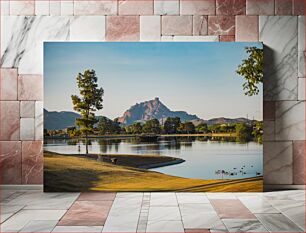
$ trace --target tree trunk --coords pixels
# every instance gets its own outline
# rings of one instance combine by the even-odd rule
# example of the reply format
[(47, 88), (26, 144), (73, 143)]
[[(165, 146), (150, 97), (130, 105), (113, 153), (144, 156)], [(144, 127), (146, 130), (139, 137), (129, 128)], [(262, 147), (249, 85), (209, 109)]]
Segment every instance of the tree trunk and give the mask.
[(85, 140), (86, 152), (86, 156), (88, 153), (88, 134), (86, 131)]

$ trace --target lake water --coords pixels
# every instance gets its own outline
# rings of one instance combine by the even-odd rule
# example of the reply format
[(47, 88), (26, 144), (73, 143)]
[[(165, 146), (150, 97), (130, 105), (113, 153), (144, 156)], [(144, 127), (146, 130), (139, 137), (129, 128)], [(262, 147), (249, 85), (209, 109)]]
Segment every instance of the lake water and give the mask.
[[(263, 149), (262, 145), (254, 142), (245, 143), (227, 142), (223, 142), (204, 140), (194, 138), (192, 139), (164, 139), (157, 142), (147, 143), (138, 142), (130, 139), (112, 140), (101, 139), (95, 140), (91, 140), (91, 145), (89, 145), (89, 153), (96, 153), (119, 154), (153, 154), (166, 155), (184, 159), (185, 163), (152, 169), (150, 170), (161, 172), (166, 174), (189, 178), (212, 179), (221, 179), (223, 175), (217, 170), (223, 170), (228, 173), (223, 178), (235, 179), (242, 178), (253, 177), (260, 173), (262, 176), (263, 166)], [(72, 140), (48, 140), (45, 140), (44, 150), (65, 154), (72, 154), (85, 153), (85, 147), (83, 143)], [(78, 152), (79, 144), (81, 150)]]

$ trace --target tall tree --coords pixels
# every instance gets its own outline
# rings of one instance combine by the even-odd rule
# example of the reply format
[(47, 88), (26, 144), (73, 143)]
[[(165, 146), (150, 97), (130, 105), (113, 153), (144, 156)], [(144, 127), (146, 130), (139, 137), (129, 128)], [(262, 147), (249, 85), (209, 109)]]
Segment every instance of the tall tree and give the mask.
[(161, 132), (161, 128), (158, 120), (156, 119), (153, 119), (146, 121), (142, 128), (143, 133), (147, 133), (158, 134)]
[(200, 124), (196, 126), (196, 132), (199, 133), (207, 133), (208, 129), (208, 127), (206, 123), (200, 123)]
[(255, 47), (245, 47), (246, 51), (249, 57), (241, 62), (243, 63), (239, 65), (237, 70), (236, 72), (245, 79), (245, 83), (243, 85), (243, 90), (245, 91), (245, 95), (251, 96), (256, 95), (259, 93), (258, 83), (259, 84), (263, 82), (263, 49), (262, 49)]
[(164, 129), (166, 134), (173, 134), (177, 133), (179, 127), (181, 123), (180, 118), (178, 117), (173, 117), (175, 118), (169, 117), (168, 117), (165, 122), (164, 125)]
[(81, 132), (86, 135), (85, 136), (86, 154), (88, 154), (88, 135), (93, 132), (94, 124), (97, 123), (97, 119), (95, 117), (95, 111), (99, 110), (103, 108), (102, 102), (103, 102), (102, 95), (103, 97), (104, 92), (103, 88), (98, 88), (97, 80), (98, 80), (94, 70), (88, 70), (90, 69), (84, 71), (84, 73), (79, 73), (76, 78), (79, 91), (80, 95), (79, 96), (75, 95), (71, 95), (72, 102), (74, 107), (74, 110), (80, 113), (81, 117), (76, 119), (76, 123), (80, 128)]

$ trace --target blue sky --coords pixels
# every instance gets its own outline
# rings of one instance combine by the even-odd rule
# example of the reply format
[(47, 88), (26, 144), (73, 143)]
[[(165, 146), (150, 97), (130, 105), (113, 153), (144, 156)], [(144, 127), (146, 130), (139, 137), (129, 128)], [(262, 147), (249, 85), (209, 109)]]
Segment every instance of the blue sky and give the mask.
[(242, 60), (247, 57), (244, 48), (248, 46), (262, 47), (261, 43), (228, 43), (210, 42), (198, 43), (194, 42), (186, 43), (171, 43), (167, 42), (161, 43), (147, 43), (75, 42), (46, 42), (44, 46), (44, 107), (50, 111), (73, 111), (70, 94), (78, 94), (76, 83), (76, 75), (86, 69), (95, 69), (98, 79), (98, 85), (104, 89), (104, 108), (96, 114), (113, 118), (120, 116), (131, 106), (137, 103), (158, 97), (169, 109), (177, 111), (182, 110), (195, 115), (203, 119), (208, 119), (216, 117), (247, 117), (262, 120), (262, 87), (259, 95), (254, 97), (245, 96), (242, 89), (243, 79), (237, 75), (235, 71)]

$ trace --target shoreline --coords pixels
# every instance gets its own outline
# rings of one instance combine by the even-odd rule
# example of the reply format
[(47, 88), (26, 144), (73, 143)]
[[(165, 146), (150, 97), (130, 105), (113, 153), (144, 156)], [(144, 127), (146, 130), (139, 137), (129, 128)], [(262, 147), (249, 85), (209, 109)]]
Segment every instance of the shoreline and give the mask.
[[(162, 167), (174, 165), (179, 164), (185, 162), (185, 160), (183, 159), (178, 158), (169, 156), (162, 155), (138, 154), (92, 154), (92, 153), (87, 155), (85, 154), (62, 154), (45, 150), (43, 151), (50, 154), (52, 154), (66, 156), (71, 156), (75, 157), (91, 159), (96, 161), (99, 162), (105, 162), (110, 164), (137, 168), (142, 169), (149, 169)], [(117, 163), (115, 164), (112, 161), (112, 159), (117, 159)]]
[(177, 160), (176, 161), (168, 162), (159, 163), (150, 165), (139, 166), (138, 168), (147, 169), (157, 168), (173, 165), (175, 165), (185, 162), (185, 160), (177, 158)]

